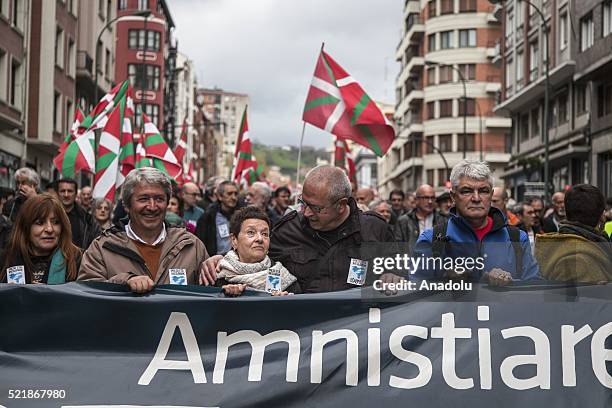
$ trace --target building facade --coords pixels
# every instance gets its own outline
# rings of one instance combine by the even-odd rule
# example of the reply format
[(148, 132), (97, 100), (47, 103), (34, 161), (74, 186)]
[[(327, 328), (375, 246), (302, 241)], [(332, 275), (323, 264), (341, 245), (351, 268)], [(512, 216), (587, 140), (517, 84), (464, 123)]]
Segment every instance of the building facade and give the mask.
[(501, 25), (493, 14), (494, 6), (483, 0), (408, 0), (405, 4), (402, 37), (397, 48), (396, 57), (401, 63), (401, 69), (396, 81), (396, 101), (395, 116), (397, 127), (397, 137), (388, 153), (378, 162), (379, 192), (384, 196), (397, 187), (405, 191), (414, 191), (420, 184), (431, 184), (438, 192), (446, 188), (450, 169), (464, 157), (486, 160), (498, 177), (510, 158), (506, 134), (511, 125), (510, 120), (493, 112), (497, 93), (501, 87), (501, 69), (492, 63), (496, 42), (501, 36)]
[[(121, 17), (116, 24), (116, 50), (115, 79), (117, 83), (129, 78), (134, 90), (134, 101), (136, 105), (136, 126), (140, 126), (142, 117), (138, 113), (143, 110), (160, 131), (166, 130), (165, 123), (165, 118), (174, 117), (174, 111), (171, 116), (164, 110), (168, 103), (165, 99), (166, 81), (171, 72), (166, 71), (174, 69), (173, 61), (176, 54), (176, 44), (172, 37), (174, 23), (167, 4), (166, 0), (118, 0), (117, 15)], [(148, 11), (150, 15), (141, 15)]]
[(27, 50), (29, 42), (29, 26), (30, 22), (24, 10), (31, 8), (30, 1), (1, 1), (0, 8), (0, 187), (14, 187), (14, 172), (23, 163), (25, 164), (27, 152), (25, 148), (26, 128), (26, 116), (27, 106), (26, 102), (27, 86)]
[(41, 177), (43, 184), (55, 178), (57, 174), (52, 162), (60, 145), (72, 123), (76, 102), (76, 75), (78, 23), (78, 5), (75, 1), (31, 1), (29, 55), (27, 85), (27, 165), (37, 170)]

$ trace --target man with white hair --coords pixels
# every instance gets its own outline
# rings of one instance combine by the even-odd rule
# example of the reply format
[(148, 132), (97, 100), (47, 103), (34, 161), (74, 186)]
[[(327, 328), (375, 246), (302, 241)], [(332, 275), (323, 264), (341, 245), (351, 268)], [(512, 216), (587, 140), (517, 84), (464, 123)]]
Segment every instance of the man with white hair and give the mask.
[[(417, 278), (453, 279), (458, 278), (473, 281), (485, 280), (494, 285), (505, 285), (514, 280), (525, 280), (540, 278), (538, 266), (533, 257), (528, 237), (526, 233), (513, 226), (508, 226), (505, 216), (499, 209), (492, 207), (493, 187), (493, 177), (487, 164), (479, 161), (463, 160), (454, 167), (450, 177), (452, 186), (451, 195), (456, 206), (450, 209), (448, 222), (424, 231), (420, 236), (416, 245), (416, 256), (422, 255), (426, 258), (440, 258), (445, 260), (443, 268), (435, 264), (428, 268), (420, 268), (416, 273)], [(451, 259), (453, 264), (453, 268), (447, 267), (446, 259)]]
[(198, 284), (200, 263), (208, 257), (204, 244), (196, 237), (182, 228), (167, 227), (164, 223), (165, 214), (171, 194), (171, 183), (168, 177), (158, 169), (147, 167), (132, 170), (125, 179), (122, 190), (122, 198), (129, 215), (129, 221), (124, 228), (112, 227), (95, 240), (84, 253), (77, 281), (100, 281), (127, 285), (132, 292), (143, 293), (151, 291), (157, 284), (175, 284), (179, 285)]
[(14, 222), (21, 206), (27, 199), (36, 195), (37, 195), (40, 188), (40, 176), (32, 168), (24, 167), (17, 170), (14, 175), (16, 184), (16, 196), (12, 199), (7, 201), (4, 206), (2, 214), (6, 216), (10, 223)]
[(259, 181), (253, 183), (248, 189), (245, 201), (248, 206), (255, 206), (259, 208), (267, 214), (270, 220), (272, 226), (274, 226), (281, 218), (274, 210), (269, 207), (272, 196), (272, 189), (268, 184)]
[[(378, 243), (393, 242), (393, 234), (388, 224), (379, 215), (372, 212), (360, 212), (352, 196), (351, 185), (345, 172), (339, 168), (328, 165), (315, 167), (305, 177), (302, 194), (298, 199), (301, 210), (292, 212), (283, 217), (274, 229), (271, 237), (269, 255), (272, 260), (281, 262), (297, 279), (303, 293), (316, 293), (343, 290), (371, 284), (378, 277), (372, 273), (373, 257), (381, 255), (368, 253)], [(217, 264), (221, 257), (212, 257), (206, 263), (201, 273), (203, 284), (213, 284), (216, 279)], [(399, 276), (386, 274), (379, 278), (387, 282), (399, 282)]]

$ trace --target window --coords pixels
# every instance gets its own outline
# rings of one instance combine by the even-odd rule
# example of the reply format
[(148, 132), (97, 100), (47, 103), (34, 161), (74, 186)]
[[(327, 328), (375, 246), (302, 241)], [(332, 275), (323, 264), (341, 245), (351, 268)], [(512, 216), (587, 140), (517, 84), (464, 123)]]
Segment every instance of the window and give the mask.
[(476, 64), (459, 64), (458, 67), (459, 70), (462, 74), (465, 80), (476, 80)]
[(104, 15), (105, 7), (106, 0), (98, 0), (98, 13), (101, 18), (104, 19)]
[(612, 33), (612, 0), (605, 0), (602, 5), (602, 38)]
[(107, 0), (106, 9), (106, 20), (107, 22), (111, 20), (112, 5), (112, 1), (111, 0)]
[(508, 59), (507, 61), (505, 73), (505, 78), (506, 90), (508, 94), (512, 94), (513, 84), (513, 61), (512, 59)]
[(537, 39), (536, 41), (530, 43), (530, 64), (529, 62), (530, 70), (530, 81), (534, 81), (538, 78), (539, 56), (539, 47)]
[(435, 17), (436, 15), (436, 1), (438, 0), (430, 0), (428, 4), (428, 14), (429, 18)]
[(577, 85), (575, 86), (576, 100), (576, 110), (578, 115), (583, 114), (586, 112), (587, 106), (587, 98), (586, 85)]
[(533, 138), (537, 137), (540, 133), (539, 109), (537, 108), (536, 108), (531, 111), (531, 137)]
[(432, 169), (428, 169), (426, 175), (427, 173), (427, 184), (429, 184), (431, 186), (435, 185), (434, 184), (434, 170)]
[(0, 49), (0, 100), (6, 100), (7, 94), (7, 79), (8, 77), (7, 72), (7, 68), (8, 56), (4, 50)]
[(601, 117), (612, 113), (612, 83), (605, 83), (607, 84), (602, 84), (598, 86), (598, 116)]
[(523, 23), (524, 7), (524, 3), (520, 0), (516, 0), (516, 26), (517, 28), (521, 27)]
[(74, 40), (70, 39), (69, 38), (68, 45), (67, 62), (66, 66), (66, 70), (67, 74), (73, 77), (75, 77), (75, 63), (76, 59), (75, 48), (75, 44)]
[(433, 154), (434, 152), (434, 147), (433, 149), (434, 143), (434, 136), (427, 136), (425, 146), (426, 144), (425, 150), (426, 148), (426, 154)]
[(452, 82), (453, 78), (452, 77), (452, 69), (450, 66), (442, 65), (440, 66), (439, 67), (439, 83), (442, 84), (450, 82)]
[(55, 92), (54, 95), (53, 119), (53, 131), (58, 132), (62, 133), (60, 127), (62, 122), (61, 119), (61, 95), (57, 92)]
[(477, 1), (475, 0), (459, 0), (459, 12), (472, 12), (477, 11)]
[(559, 112), (558, 117), (559, 125), (562, 124), (566, 123), (568, 120), (568, 94), (569, 93), (565, 92), (558, 97), (558, 110)]
[[(469, 98), (465, 101), (466, 109), (467, 107), (467, 112), (466, 116), (475, 116), (476, 103), (475, 99)], [(464, 108), (464, 99), (462, 98), (458, 100), (459, 104), (459, 116), (463, 116)]]
[(519, 123), (520, 141), (523, 142), (528, 140), (529, 138), (529, 115), (528, 113), (524, 113), (519, 116)]
[(438, 181), (437, 185), (441, 187), (445, 186), (446, 185), (446, 181), (450, 180), (449, 179), (446, 169), (442, 168), (444, 169), (438, 169)]
[(439, 145), (439, 150), (443, 152), (452, 152), (452, 135), (448, 134), (444, 134), (446, 135), (440, 135), (438, 136), (439, 142), (438, 147)]
[(118, 8), (119, 10), (123, 10), (127, 8), (127, 0), (118, 0)]
[(436, 36), (435, 34), (431, 34), (429, 35), (428, 36), (428, 51), (431, 52), (436, 51)]
[(9, 15), (9, 0), (0, 0), (0, 14), (4, 16), (8, 19)]
[(452, 109), (452, 102), (454, 102), (450, 99), (446, 100), (440, 100), (440, 113), (439, 117), (442, 118), (448, 117), (452, 117), (453, 114)]
[(67, 131), (71, 128), (72, 124), (72, 120), (74, 117), (73, 106), (73, 102), (67, 99), (66, 102), (66, 121), (64, 129)]
[(592, 13), (590, 13), (586, 16), (580, 20), (580, 51), (584, 51), (592, 46), (594, 41), (594, 27)]
[(63, 30), (59, 27), (56, 28), (55, 47), (55, 65), (63, 69), (64, 63), (64, 35)]
[(472, 47), (476, 47), (477, 43), (476, 38), (476, 29), (469, 29), (467, 30), (459, 30), (459, 47), (461, 48)]
[(23, 29), (23, 25), (22, 24), (23, 20), (18, 17), (23, 14), (23, 10), (22, 9), (23, 5), (23, 1), (21, 0), (13, 0), (12, 17), (11, 22), (13, 26), (19, 28), (19, 29)]
[(428, 102), (427, 105), (427, 118), (430, 119), (434, 119), (435, 117), (435, 102)]
[(559, 33), (560, 49), (565, 49), (568, 43), (568, 17), (567, 12), (562, 14), (561, 14), (559, 18)]
[(475, 134), (466, 134), (464, 139), (464, 137), (463, 133), (458, 135), (458, 151), (475, 151)]
[(434, 85), (435, 83), (435, 67), (430, 67), (428, 68), (427, 69), (427, 81), (428, 85)]
[(144, 11), (149, 9), (148, 4), (148, 0), (138, 0), (138, 10)]
[(512, 11), (508, 11), (506, 15), (506, 37), (511, 37), (514, 31), (514, 16)]
[(154, 65), (136, 64), (128, 64), (128, 77), (133, 87), (142, 90), (159, 90), (160, 72), (160, 67)]
[(154, 124), (159, 128), (159, 105), (148, 104), (144, 104), (144, 113), (149, 117), (150, 121)]
[(441, 8), (440, 12), (442, 15), (447, 14), (452, 14), (454, 11), (454, 0), (440, 0), (441, 4)]
[(454, 47), (453, 31), (445, 31), (440, 33), (441, 39), (441, 43), (440, 48), (443, 49), (449, 49)]
[(105, 54), (105, 60), (104, 65), (105, 67), (104, 72), (107, 79), (109, 79), (111, 76), (111, 54), (110, 50), (106, 49)]
[(131, 49), (145, 49), (145, 45), (147, 50), (158, 51), (160, 50), (161, 36), (160, 32), (151, 30), (147, 30), (130, 29), (128, 32), (128, 47)]
[(95, 63), (98, 74), (102, 74), (102, 59), (103, 45), (101, 41), (99, 41), (96, 50), (96, 56)]
[(523, 52), (521, 51), (522, 52), (517, 52), (516, 57), (516, 74), (517, 86), (523, 84), (523, 69), (524, 63), (523, 56)]
[(16, 60), (12, 60), (11, 67), (10, 84), (10, 88), (9, 101), (10, 105), (20, 109), (22, 108), (21, 104), (22, 90), (21, 66), (20, 62)]

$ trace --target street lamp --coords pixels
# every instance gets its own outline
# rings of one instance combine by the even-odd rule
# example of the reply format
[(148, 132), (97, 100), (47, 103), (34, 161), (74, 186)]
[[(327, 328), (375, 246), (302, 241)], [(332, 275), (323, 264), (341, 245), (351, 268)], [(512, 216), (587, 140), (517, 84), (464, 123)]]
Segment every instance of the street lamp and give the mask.
[[(134, 16), (145, 17), (145, 21), (151, 15), (151, 11), (140, 11), (134, 13), (126, 14), (119, 16), (117, 16), (106, 23), (106, 24), (99, 33), (97, 37), (95, 48), (95, 62), (94, 85), (94, 103), (98, 103), (98, 82), (99, 60), (98, 55), (100, 43), (100, 40), (103, 34), (110, 26), (112, 24), (118, 20), (123, 17), (130, 16)], [(146, 38), (146, 32), (145, 34), (145, 40)]]
[(448, 67), (452, 69), (457, 72), (462, 83), (463, 87), (464, 94), (463, 99), (463, 144), (462, 148), (463, 152), (463, 158), (466, 159), (467, 143), (467, 93), (466, 82), (465, 78), (460, 70), (453, 65), (434, 61), (425, 61), (426, 66), (431, 66)]
[[(535, 9), (541, 19), (544, 34), (546, 51), (545, 56), (545, 80), (544, 121), (543, 119), (544, 127), (544, 146), (545, 150), (544, 169), (545, 199), (548, 201), (550, 197), (549, 182), (549, 174), (550, 170), (549, 165), (549, 121), (550, 121), (548, 112), (549, 110), (549, 87), (550, 83), (549, 78), (549, 36), (545, 17), (541, 9), (528, 0), (520, 0)], [(496, 5), (504, 3), (504, 0), (487, 0), (492, 4)]]

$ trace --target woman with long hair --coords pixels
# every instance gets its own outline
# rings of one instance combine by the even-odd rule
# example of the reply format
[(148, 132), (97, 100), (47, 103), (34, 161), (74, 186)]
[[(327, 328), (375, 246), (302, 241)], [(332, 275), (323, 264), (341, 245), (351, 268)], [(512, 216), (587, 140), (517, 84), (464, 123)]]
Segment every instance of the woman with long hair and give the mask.
[(55, 197), (47, 193), (43, 193), (32, 197), (25, 201), (15, 221), (9, 242), (5, 252), (0, 258), (4, 260), (0, 274), (0, 282), (17, 283), (29, 283), (58, 284), (76, 280), (82, 253), (79, 248), (72, 243), (71, 225), (60, 201)]
[(112, 226), (111, 217), (113, 210), (113, 204), (109, 199), (105, 198), (97, 198), (93, 200), (93, 214), (95, 219), (98, 223), (103, 231), (111, 227)]

